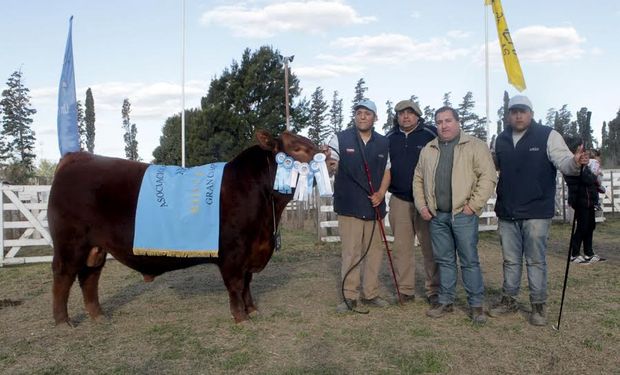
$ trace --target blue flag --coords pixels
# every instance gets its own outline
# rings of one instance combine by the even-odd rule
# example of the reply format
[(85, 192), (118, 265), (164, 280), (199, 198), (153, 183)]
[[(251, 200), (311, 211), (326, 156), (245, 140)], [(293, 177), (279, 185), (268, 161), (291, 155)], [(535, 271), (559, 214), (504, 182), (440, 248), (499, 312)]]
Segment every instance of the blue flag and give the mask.
[(57, 127), (61, 157), (70, 152), (80, 151), (80, 145), (77, 118), (77, 107), (72, 46), (72, 22), (73, 16), (71, 16), (70, 21), (68, 37), (65, 52), (62, 72), (59, 86), (58, 101)]

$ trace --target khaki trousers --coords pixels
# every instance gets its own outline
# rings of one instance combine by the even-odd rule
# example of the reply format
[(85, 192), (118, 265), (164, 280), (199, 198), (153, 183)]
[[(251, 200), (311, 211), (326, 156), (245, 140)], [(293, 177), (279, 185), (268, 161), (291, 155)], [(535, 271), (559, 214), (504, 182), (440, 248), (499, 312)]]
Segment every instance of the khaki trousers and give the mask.
[(429, 223), (422, 219), (413, 202), (409, 202), (398, 198), (392, 195), (389, 203), (390, 209), (389, 214), (389, 218), (394, 237), (394, 242), (392, 246), (392, 256), (396, 275), (401, 293), (408, 295), (414, 295), (415, 287), (415, 265), (414, 244), (416, 233), (420, 244), (424, 261), (425, 277), (425, 292), (427, 297), (433, 295), (438, 295), (440, 282), (438, 267), (433, 258), (432, 246), (429, 233)]
[[(363, 220), (348, 216), (344, 216), (338, 215), (339, 232), (342, 246), (342, 258), (341, 277), (343, 278), (344, 290), (344, 298), (356, 300), (360, 295), (359, 287), (361, 283), (361, 294), (362, 298), (369, 299), (376, 298), (379, 294), (379, 280), (378, 278), (382, 263), (384, 250), (382, 247), (381, 235), (378, 223), (375, 227), (373, 235), (373, 221)], [(369, 245), (370, 241), (373, 241), (366, 256), (359, 265), (349, 271), (360, 259), (365, 252)]]

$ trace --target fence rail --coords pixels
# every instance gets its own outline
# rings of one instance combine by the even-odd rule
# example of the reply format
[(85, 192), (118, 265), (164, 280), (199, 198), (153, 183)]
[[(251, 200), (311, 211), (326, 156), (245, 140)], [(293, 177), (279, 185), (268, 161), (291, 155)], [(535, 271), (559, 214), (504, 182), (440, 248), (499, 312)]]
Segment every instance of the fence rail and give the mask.
[[(47, 207), (50, 185), (19, 186), (0, 183), (0, 206), (2, 210), (0, 217), (0, 267), (7, 265), (43, 262), (50, 262), (52, 258), (52, 240), (48, 230)], [(317, 240), (324, 242), (339, 242), (337, 215), (333, 210), (331, 198), (317, 198), (313, 201), (305, 203), (291, 202), (287, 207), (282, 219), (284, 225), (303, 228), (305, 223), (311, 222), (317, 234)], [(606, 192), (600, 195), (602, 208), (597, 217), (597, 221), (605, 220), (604, 213), (620, 213), (620, 170), (604, 170), (603, 182)], [(572, 210), (566, 206), (567, 190), (562, 178), (558, 177), (556, 200), (556, 220), (571, 221)], [(495, 198), (490, 198), (480, 219), (480, 230), (497, 230), (497, 221), (494, 211)], [(385, 217), (385, 228), (390, 229), (389, 217)], [(394, 238), (388, 235), (388, 241)]]

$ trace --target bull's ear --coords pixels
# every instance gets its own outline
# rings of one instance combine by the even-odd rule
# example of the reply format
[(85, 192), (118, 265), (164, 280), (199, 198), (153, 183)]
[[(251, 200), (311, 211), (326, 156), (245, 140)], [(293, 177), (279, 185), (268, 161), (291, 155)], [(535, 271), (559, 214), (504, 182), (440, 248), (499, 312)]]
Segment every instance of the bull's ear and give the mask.
[(256, 136), (259, 146), (263, 149), (269, 151), (276, 151), (277, 147), (277, 142), (269, 132), (261, 129), (260, 129), (256, 131)]

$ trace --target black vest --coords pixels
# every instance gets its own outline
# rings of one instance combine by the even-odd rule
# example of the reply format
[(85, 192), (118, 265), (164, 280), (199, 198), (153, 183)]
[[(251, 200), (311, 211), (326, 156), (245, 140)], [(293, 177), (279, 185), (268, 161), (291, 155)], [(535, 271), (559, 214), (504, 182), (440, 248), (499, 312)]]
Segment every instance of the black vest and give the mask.
[(495, 207), (496, 214), (499, 218), (515, 220), (522, 219), (545, 219), (552, 218), (555, 212), (556, 168), (548, 158), (547, 149), (548, 138), (551, 131), (550, 127), (542, 126), (532, 121), (532, 124), (514, 148), (511, 128), (507, 128), (496, 139), (495, 152), (500, 173), (497, 188), (497, 199)]
[[(334, 184), (334, 210), (338, 215), (350, 216), (365, 220), (376, 220), (376, 215), (369, 198), (370, 192), (368, 181), (360, 149), (361, 144), (367, 161), (373, 187), (375, 191), (379, 190), (388, 159), (389, 147), (388, 139), (373, 130), (370, 139), (365, 146), (357, 134), (357, 130), (354, 126), (338, 133), (340, 161)], [(382, 218), (386, 215), (385, 200), (379, 207), (379, 211)]]
[(418, 161), (421, 150), (425, 145), (431, 141), (438, 135), (435, 127), (421, 124), (408, 135), (405, 135), (396, 125), (386, 136), (389, 140), (390, 157), (391, 165), (391, 183), (388, 190), (394, 195), (399, 198), (406, 201), (413, 202), (413, 193), (412, 186), (414, 171)]

